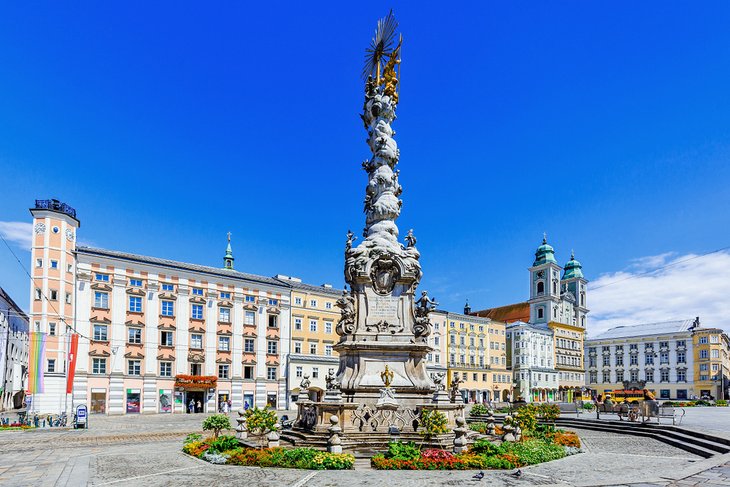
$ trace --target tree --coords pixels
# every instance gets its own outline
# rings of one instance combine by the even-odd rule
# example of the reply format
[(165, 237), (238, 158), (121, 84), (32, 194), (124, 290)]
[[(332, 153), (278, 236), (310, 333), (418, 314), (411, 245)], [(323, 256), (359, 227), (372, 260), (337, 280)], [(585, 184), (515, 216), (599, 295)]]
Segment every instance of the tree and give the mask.
[(202, 425), (204, 430), (209, 431), (213, 431), (214, 437), (217, 439), (221, 431), (231, 429), (230, 421), (227, 415), (223, 414), (215, 414), (210, 416), (204, 420)]
[(277, 429), (278, 417), (275, 411), (264, 408), (255, 407), (247, 409), (244, 416), (248, 432), (254, 435), (260, 435), (260, 444), (263, 446), (266, 434)]

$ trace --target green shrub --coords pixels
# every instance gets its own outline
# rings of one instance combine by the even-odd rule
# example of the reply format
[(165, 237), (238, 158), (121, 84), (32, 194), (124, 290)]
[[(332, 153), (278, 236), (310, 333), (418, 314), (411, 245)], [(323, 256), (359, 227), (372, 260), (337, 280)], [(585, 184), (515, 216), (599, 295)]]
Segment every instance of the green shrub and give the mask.
[(332, 469), (351, 469), (354, 464), (354, 456), (347, 454), (336, 454), (320, 451), (310, 448), (295, 448), (291, 449), (281, 448), (249, 449), (239, 449), (224, 453), (230, 456), (227, 463), (235, 465), (311, 469), (317, 470)]
[(720, 399), (715, 402), (716, 406), (726, 407), (728, 404), (727, 400), (721, 399)]
[(537, 406), (537, 413), (541, 419), (550, 423), (554, 423), (556, 419), (560, 417), (560, 410), (559, 406), (555, 404), (542, 403)]
[(438, 435), (444, 434), (448, 432), (448, 420), (445, 414), (436, 410), (422, 410), (420, 418), (423, 431), (420, 433), (428, 440), (429, 440)]
[(504, 443), (500, 446), (505, 450), (505, 453), (515, 455), (523, 465), (531, 465), (559, 459), (565, 457), (565, 449), (561, 446), (543, 440), (533, 439), (519, 443)]
[(474, 422), (476, 423), (471, 423), (469, 424), (469, 428), (470, 430), (478, 432), (482, 434), (486, 434), (487, 427), (487, 423), (481, 422)]
[(662, 404), (662, 406), (667, 407), (674, 407), (678, 404), (672, 401), (664, 401)]
[(420, 448), (413, 442), (403, 443), (399, 441), (395, 441), (388, 444), (388, 452), (385, 453), (384, 457), (399, 460), (413, 460), (419, 458), (421, 454)]
[(223, 414), (215, 414), (210, 416), (204, 420), (202, 426), (204, 430), (209, 431), (213, 431), (214, 438), (217, 438), (221, 431), (224, 430), (230, 429), (231, 427), (230, 421), (227, 415)]
[(499, 454), (505, 452), (502, 448), (486, 439), (481, 439), (474, 442), (474, 444), (470, 447), (469, 451), (473, 453), (483, 455), (490, 456)]
[(586, 401), (582, 406), (583, 409), (588, 410), (592, 410), (594, 407), (594, 403), (590, 401)]
[(489, 413), (489, 409), (485, 405), (481, 404), (474, 404), (471, 409), (469, 414), (471, 415), (469, 416), (475, 416), (486, 415)]
[(709, 401), (703, 400), (699, 400), (695, 402), (695, 406), (710, 406), (712, 405)]
[(197, 433), (192, 433), (188, 435), (187, 435), (184, 441), (184, 444), (195, 442), (202, 440), (202, 435)]
[(209, 440), (210, 450), (214, 450), (218, 452), (224, 452), (228, 450), (232, 450), (239, 447), (240, 443), (236, 437), (231, 435), (224, 435), (214, 439), (210, 442)]

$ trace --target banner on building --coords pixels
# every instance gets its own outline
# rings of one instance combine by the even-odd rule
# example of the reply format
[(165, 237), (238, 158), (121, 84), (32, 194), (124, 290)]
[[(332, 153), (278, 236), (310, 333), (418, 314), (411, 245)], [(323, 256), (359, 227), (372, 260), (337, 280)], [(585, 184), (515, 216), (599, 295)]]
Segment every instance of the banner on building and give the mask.
[(30, 339), (29, 362), (29, 385), (28, 392), (34, 394), (44, 392), (44, 363), (46, 340), (46, 334), (39, 332), (32, 332)]
[(73, 389), (73, 383), (77, 357), (78, 341), (79, 335), (74, 332), (71, 336), (71, 340), (69, 354), (69, 364), (67, 378), (66, 394), (72, 393)]

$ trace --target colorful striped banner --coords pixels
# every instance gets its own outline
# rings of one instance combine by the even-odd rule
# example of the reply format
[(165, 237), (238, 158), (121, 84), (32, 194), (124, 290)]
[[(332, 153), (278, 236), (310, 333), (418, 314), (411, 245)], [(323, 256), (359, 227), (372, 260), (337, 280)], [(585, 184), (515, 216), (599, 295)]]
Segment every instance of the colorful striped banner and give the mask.
[(34, 394), (44, 392), (44, 361), (46, 341), (46, 337), (45, 333), (37, 332), (32, 332), (30, 337), (28, 393)]

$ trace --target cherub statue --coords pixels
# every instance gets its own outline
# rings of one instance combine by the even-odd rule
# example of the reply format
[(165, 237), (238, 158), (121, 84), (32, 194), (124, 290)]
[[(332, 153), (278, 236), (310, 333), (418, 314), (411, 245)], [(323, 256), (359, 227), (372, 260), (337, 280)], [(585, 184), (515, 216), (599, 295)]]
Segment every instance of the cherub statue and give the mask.
[(347, 235), (346, 246), (346, 250), (350, 250), (352, 247), (353, 242), (358, 238), (352, 231), (348, 229)]
[(427, 293), (424, 289), (420, 298), (416, 302), (416, 316), (427, 316), (429, 312), (436, 308), (439, 303), (432, 299), (428, 297)]
[(300, 383), (300, 390), (305, 391), (303, 390), (308, 390), (309, 387), (311, 383), (309, 379), (309, 375), (304, 374), (302, 381)]
[(405, 235), (405, 240), (407, 244), (406, 247), (408, 248), (413, 247), (415, 246), (417, 241), (416, 238), (413, 233), (413, 229), (409, 229), (409, 230), (406, 236)]
[(327, 375), (325, 376), (326, 388), (328, 390), (334, 390), (340, 388), (340, 384), (334, 372), (334, 368), (330, 368)]
[(454, 375), (452, 379), (450, 390), (450, 398), (452, 402), (455, 402), (457, 397), (459, 394), (459, 386), (463, 381), (457, 376), (459, 375)]
[(437, 392), (445, 390), (445, 386), (444, 381), (446, 374), (445, 372), (441, 372), (437, 373), (433, 373), (431, 374), (431, 378), (434, 383), (436, 387)]

